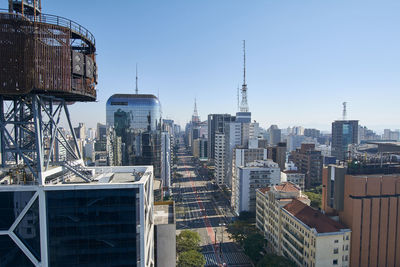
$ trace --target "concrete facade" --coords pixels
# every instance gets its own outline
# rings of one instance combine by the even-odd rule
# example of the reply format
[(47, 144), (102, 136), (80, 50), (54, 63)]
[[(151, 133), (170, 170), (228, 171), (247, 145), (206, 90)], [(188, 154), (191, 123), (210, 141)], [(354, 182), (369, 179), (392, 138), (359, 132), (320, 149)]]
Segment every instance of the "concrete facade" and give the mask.
[(348, 149), (348, 145), (353, 144), (358, 144), (358, 120), (340, 120), (332, 122), (332, 148), (331, 155), (335, 157), (339, 160), (344, 160), (348, 158), (348, 154), (347, 153)]
[(315, 151), (315, 144), (302, 144), (300, 149), (295, 149), (297, 150), (291, 153), (291, 158), (294, 163), (298, 168), (300, 172), (305, 174), (305, 188), (309, 188), (313, 186), (319, 185), (322, 183), (322, 179), (323, 157), (320, 151)]
[(266, 187), (266, 186), (277, 185), (281, 183), (280, 170), (278, 165), (270, 160), (260, 160), (245, 164), (247, 165), (238, 168), (236, 188), (235, 199), (232, 199), (233, 204), (236, 214), (241, 214), (239, 213), (243, 211), (247, 211), (254, 212), (256, 209), (256, 189)]
[(225, 165), (225, 134), (221, 133), (219, 133), (215, 135), (215, 149), (214, 147), (215, 155), (214, 161), (215, 167), (215, 179), (218, 184), (222, 184), (224, 183)]
[(273, 252), (286, 257), (295, 262), (297, 266), (319, 266), (323, 267), (328, 266), (349, 266), (349, 256), (351, 237), (351, 231), (341, 224), (333, 220), (316, 210), (308, 206), (309, 202), (307, 198), (302, 197), (300, 189), (289, 182), (278, 187), (271, 187), (257, 190), (257, 201), (256, 224), (257, 228), (264, 233), (265, 238), (269, 241), (269, 245)]
[(267, 149), (261, 148), (235, 148), (233, 152), (232, 167), (232, 186), (231, 205), (233, 209), (236, 209), (236, 203), (235, 199), (237, 199), (238, 195), (238, 185), (239, 181), (238, 177), (238, 168), (241, 166), (245, 166), (249, 163), (258, 160), (267, 160)]
[(373, 267), (384, 266), (400, 266), (400, 226), (399, 222), (400, 214), (400, 174), (395, 174), (391, 175), (346, 175), (344, 185), (344, 210), (338, 214), (341, 221), (352, 229), (353, 235), (351, 246), (351, 266), (369, 266)]

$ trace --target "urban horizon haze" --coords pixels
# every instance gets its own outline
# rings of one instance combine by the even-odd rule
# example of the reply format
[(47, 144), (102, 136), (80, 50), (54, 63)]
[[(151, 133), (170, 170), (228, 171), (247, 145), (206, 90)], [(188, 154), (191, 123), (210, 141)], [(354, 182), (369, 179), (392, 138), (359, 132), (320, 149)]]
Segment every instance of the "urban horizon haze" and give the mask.
[[(281, 128), (298, 125), (330, 131), (331, 121), (341, 118), (342, 102), (348, 102), (348, 119), (359, 119), (361, 124), (381, 133), (384, 128), (400, 128), (397, 116), (400, 112), (400, 108), (395, 101), (399, 99), (400, 76), (399, 71), (400, 52), (399, 15), (400, 1), (339, 1), (331, 2), (309, 1), (287, 1), (283, 2), (265, 1), (206, 1), (196, 2), (174, 1), (163, 2), (127, 1), (118, 5), (112, 5), (107, 1), (71, 1), (65, 2), (42, 1), (43, 12), (67, 17), (83, 25), (95, 35), (98, 55), (99, 78), (97, 103), (75, 103), (70, 109), (75, 124), (82, 122), (93, 128), (97, 122), (105, 123), (105, 103), (113, 93), (135, 93), (135, 67), (137, 62), (139, 77), (139, 93), (148, 93), (159, 96), (162, 106), (163, 118), (173, 119), (183, 126), (190, 118), (196, 97), (199, 114), (204, 121), (210, 113), (235, 113), (237, 109), (237, 87), (242, 85), (242, 40), (246, 40), (248, 100), (252, 118), (265, 128), (274, 123)], [(1, 0), (1, 8), (7, 8), (7, 0)]]

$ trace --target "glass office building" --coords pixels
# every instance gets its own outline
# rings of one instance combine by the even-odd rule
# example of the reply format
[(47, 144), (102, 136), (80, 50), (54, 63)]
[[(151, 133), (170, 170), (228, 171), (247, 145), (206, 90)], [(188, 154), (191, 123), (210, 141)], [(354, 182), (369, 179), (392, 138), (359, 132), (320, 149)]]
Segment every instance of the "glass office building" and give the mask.
[(348, 158), (348, 150), (349, 152), (348, 145), (351, 144), (358, 144), (358, 120), (337, 120), (332, 123), (332, 146), (331, 155), (335, 157), (339, 160), (344, 160)]
[[(89, 183), (51, 183), (45, 186), (29, 185), (10, 185), (0, 184), (0, 266), (43, 266), (91, 266), (96, 267), (127, 266), (135, 266), (148, 267), (154, 266), (153, 236), (154, 232), (153, 217), (153, 167), (127, 167), (96, 167), (91, 169), (95, 179)], [(66, 171), (60, 168), (60, 176)]]
[(121, 137), (122, 165), (154, 165), (155, 176), (160, 177), (160, 168), (161, 124), (161, 120), (160, 103), (157, 97), (153, 95), (143, 94), (114, 94), (108, 100), (106, 106), (106, 121), (107, 127), (113, 127), (117, 136)]

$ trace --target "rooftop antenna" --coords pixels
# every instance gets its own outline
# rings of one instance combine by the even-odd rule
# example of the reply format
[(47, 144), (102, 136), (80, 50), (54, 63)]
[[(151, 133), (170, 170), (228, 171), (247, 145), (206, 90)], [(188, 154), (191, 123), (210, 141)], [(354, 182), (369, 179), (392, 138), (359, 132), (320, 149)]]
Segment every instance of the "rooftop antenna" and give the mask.
[(247, 101), (247, 93), (246, 74), (246, 63), (245, 44), (245, 40), (243, 40), (243, 65), (244, 63), (243, 70), (243, 82), (241, 92), (242, 96), (242, 100), (240, 106), (240, 112), (249, 112), (249, 109)]
[(135, 91), (137, 95), (138, 93), (138, 73), (137, 62), (136, 65), (136, 88)]
[(243, 40), (243, 85), (246, 85), (246, 57), (245, 44), (245, 40)]
[(343, 104), (343, 112), (342, 116), (343, 118), (341, 119), (346, 120), (347, 120), (347, 112), (346, 108), (347, 102), (346, 102), (341, 103)]
[(192, 122), (199, 122), (200, 120), (198, 113), (197, 106), (197, 102), (195, 97), (194, 101), (195, 99), (194, 104), (194, 111), (192, 117)]

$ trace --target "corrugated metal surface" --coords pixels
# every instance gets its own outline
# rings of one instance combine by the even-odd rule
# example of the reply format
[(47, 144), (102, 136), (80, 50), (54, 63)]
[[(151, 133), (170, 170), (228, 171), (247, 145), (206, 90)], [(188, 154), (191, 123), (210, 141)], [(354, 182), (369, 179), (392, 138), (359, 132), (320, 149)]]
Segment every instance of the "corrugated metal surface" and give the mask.
[[(4, 95), (5, 97), (26, 94), (30, 92), (38, 92), (65, 98), (66, 100), (77, 101), (94, 101), (96, 98), (95, 83), (95, 76), (91, 75), (87, 78), (85, 74), (81, 75), (72, 74), (71, 63), (72, 51), (71, 42), (71, 38), (79, 39), (79, 35), (72, 32), (70, 28), (54, 24), (30, 21), (17, 14), (0, 13), (0, 94)], [(74, 50), (84, 53), (95, 62), (94, 49), (85, 49), (85, 43), (81, 42), (82, 49), (79, 51), (80, 47), (74, 43)]]

